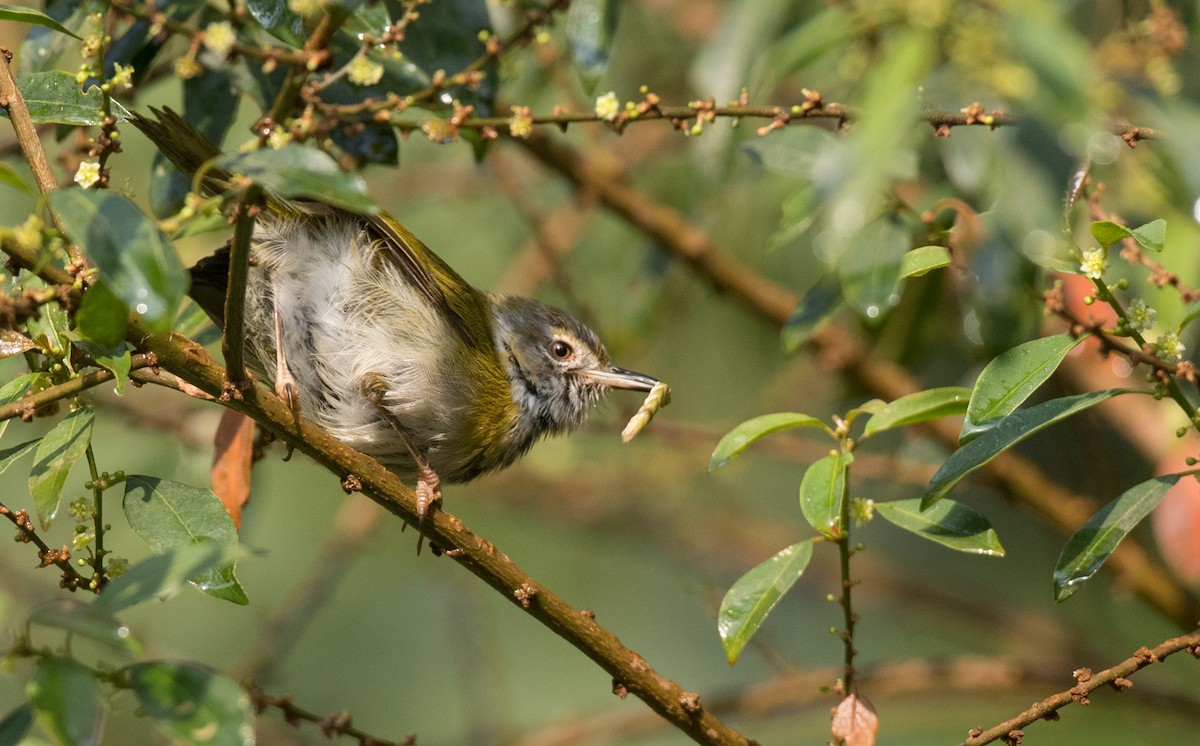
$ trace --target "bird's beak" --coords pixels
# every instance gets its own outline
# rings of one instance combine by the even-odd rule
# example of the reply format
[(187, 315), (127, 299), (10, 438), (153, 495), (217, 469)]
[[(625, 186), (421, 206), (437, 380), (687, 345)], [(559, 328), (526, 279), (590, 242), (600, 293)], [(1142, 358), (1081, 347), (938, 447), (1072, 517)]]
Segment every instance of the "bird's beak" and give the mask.
[(613, 366), (606, 369), (596, 369), (578, 370), (577, 374), (605, 387), (610, 388), (624, 389), (642, 391), (649, 391), (657, 384), (658, 380), (643, 374)]

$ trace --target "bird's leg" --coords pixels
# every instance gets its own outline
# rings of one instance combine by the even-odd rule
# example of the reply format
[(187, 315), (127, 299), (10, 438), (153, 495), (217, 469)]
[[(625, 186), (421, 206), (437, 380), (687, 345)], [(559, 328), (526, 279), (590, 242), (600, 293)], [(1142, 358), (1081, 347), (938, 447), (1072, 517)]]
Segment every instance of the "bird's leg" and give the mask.
[[(417, 482), (416, 486), (418, 530), (422, 527), (425, 518), (429, 511), (442, 503), (442, 494), (440, 486), (440, 478), (416, 442), (411, 433), (384, 405), (384, 399), (386, 392), (386, 383), (379, 373), (370, 373), (363, 377), (360, 386), (364, 395), (386, 421), (390, 423), (400, 437), (413, 460), (417, 471)], [(423, 536), (417, 544), (419, 553)]]
[[(273, 310), (275, 329), (276, 363), (275, 394), (285, 403), (292, 412), (295, 428), (299, 433), (300, 425), (299, 419), (301, 407), (298, 392), (298, 385), (287, 364), (284, 349), (281, 315), (276, 305)], [(294, 450), (289, 443), (284, 460), (289, 460)]]

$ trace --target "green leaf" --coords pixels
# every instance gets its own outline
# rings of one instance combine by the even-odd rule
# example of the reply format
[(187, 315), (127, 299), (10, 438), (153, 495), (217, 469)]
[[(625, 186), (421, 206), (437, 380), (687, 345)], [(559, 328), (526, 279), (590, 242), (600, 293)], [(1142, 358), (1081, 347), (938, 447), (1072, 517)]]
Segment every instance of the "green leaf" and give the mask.
[(90, 441), (95, 412), (86, 405), (70, 413), (42, 438), (38, 445), (33, 466), (29, 476), (29, 488), (43, 529), (48, 528), (58, 509), (62, 492), (71, 469), (83, 454)]
[(25, 743), (25, 737), (33, 723), (33, 705), (27, 702), (10, 711), (0, 722), (0, 746), (19, 746)]
[(359, 213), (374, 213), (379, 209), (367, 194), (365, 183), (360, 177), (342, 171), (332, 157), (316, 149), (297, 145), (289, 145), (278, 149), (262, 149), (246, 153), (234, 153), (221, 156), (214, 160), (216, 166), (246, 177), (282, 198), (307, 198), (317, 200)]
[(174, 741), (201, 746), (239, 746), (254, 742), (253, 716), (249, 694), (232, 679), (197, 665), (162, 661), (133, 664), (124, 670), (140, 706), (166, 736)]
[(1069, 333), (1032, 340), (1006, 351), (991, 361), (978, 377), (967, 408), (967, 415), (960, 434), (960, 443), (965, 444), (993, 426), (1016, 409), (1051, 376), (1068, 352), (1086, 337), (1072, 337)]
[(1060, 602), (1071, 596), (1096, 573), (1128, 533), (1136, 527), (1161, 501), (1165, 495), (1177, 482), (1181, 475), (1173, 474), (1153, 478), (1131, 488), (1101, 509), (1071, 536), (1059, 557), (1054, 573), (1055, 600)]
[(35, 717), (39, 725), (57, 741), (65, 746), (89, 746), (102, 743), (104, 708), (100, 688), (91, 671), (86, 667), (73, 659), (54, 656), (45, 656), (39, 660), (33, 679), (27, 684), (27, 694), (34, 708)]
[(112, 613), (152, 599), (164, 599), (175, 594), (186, 583), (193, 582), (192, 579), (212, 573), (217, 566), (229, 565), (248, 554), (241, 545), (220, 543), (209, 540), (202, 540), (194, 544), (184, 546), (150, 557), (135, 564), (108, 584), (101, 593), (96, 603)]
[(756, 441), (766, 436), (779, 431), (799, 427), (820, 427), (832, 435), (832, 431), (820, 420), (809, 415), (793, 413), (774, 413), (753, 418), (737, 426), (723, 437), (712, 454), (708, 470), (710, 472), (722, 467)]
[(0, 5), (0, 20), (9, 21), (45, 27), (78, 39), (81, 38), (52, 18), (35, 9), (9, 5)]
[(756, 138), (744, 143), (742, 148), (751, 161), (771, 172), (787, 176), (795, 176), (808, 180), (812, 178), (814, 166), (822, 154), (837, 146), (837, 140), (830, 132), (816, 127), (792, 127), (772, 133), (770, 137)]
[(942, 387), (918, 392), (904, 396), (888, 404), (872, 415), (866, 424), (862, 438), (887, 430), (943, 417), (962, 414), (966, 409), (970, 391), (964, 387)]
[(298, 49), (304, 45), (302, 20), (299, 16), (291, 11), (286, 0), (245, 0), (245, 7), (255, 21), (265, 30), (276, 38)]
[(906, 278), (921, 276), (935, 269), (949, 266), (952, 262), (951, 254), (945, 247), (934, 245), (929, 245), (907, 251), (903, 256), (901, 268), (901, 277)]
[[(40, 345), (48, 349), (55, 355), (64, 355), (70, 346), (67, 336), (69, 329), (69, 321), (66, 311), (57, 303), (50, 303), (40, 307), (38, 316), (29, 318), (26, 323), (29, 336)], [(22, 273), (22, 288), (28, 290), (48, 287), (45, 282), (30, 273)]]
[(920, 498), (876, 503), (875, 508), (882, 517), (891, 523), (918, 536), (958, 551), (1000, 557), (1006, 554), (996, 533), (986, 518), (970, 506), (951, 500), (943, 500), (923, 513), (920, 508)]
[[(73, 74), (58, 70), (21, 76), (17, 81), (18, 88), (28, 107), (31, 120), (36, 124), (46, 124), (50, 123), (81, 126), (93, 126), (102, 123), (101, 93), (98, 87), (90, 87), (86, 93), (82, 91)], [(111, 103), (113, 115), (119, 120), (128, 118), (128, 111), (115, 101)], [(8, 117), (7, 109), (0, 108), (0, 115)]]
[(853, 246), (843, 253), (838, 264), (838, 273), (843, 294), (848, 304), (870, 325), (880, 324), (891, 309), (899, 302), (902, 279), (901, 273), (904, 256), (911, 237), (891, 218), (883, 218), (866, 227), (857, 237)]
[(728, 661), (732, 664), (736, 662), (745, 646), (783, 595), (795, 584), (810, 562), (813, 549), (813, 540), (809, 539), (788, 547), (754, 568), (738, 579), (724, 596), (718, 615), (718, 629)]
[(792, 353), (810, 340), (815, 332), (821, 328), (836, 311), (842, 307), (843, 301), (841, 285), (834, 275), (826, 275), (819, 280), (802, 298), (782, 329), (781, 338), (785, 352)]
[(800, 507), (805, 518), (814, 529), (831, 538), (836, 538), (841, 534), (840, 515), (845, 487), (845, 471), (853, 457), (849, 454), (833, 453), (812, 464), (805, 472), (799, 490)]
[(1200, 315), (1200, 301), (1194, 303), (1189, 307), (1187, 312), (1183, 319), (1179, 324), (1178, 327), (1181, 331), (1187, 327), (1190, 323)]
[(6, 358), (21, 354), (30, 350), (37, 349), (37, 346), (33, 341), (23, 334), (11, 329), (0, 329), (0, 359)]
[[(237, 544), (237, 536), (233, 521), (215, 494), (210, 490), (148, 476), (134, 475), (127, 477), (123, 507), (131, 527), (157, 553), (210, 540), (222, 544)], [(189, 578), (203, 591), (218, 598), (241, 604), (248, 604), (248, 599), (234, 572), (234, 565), (232, 561)]]
[(938, 501), (966, 475), (985, 464), (1017, 443), (1050, 425), (1117, 395), (1140, 392), (1127, 389), (1110, 389), (1051, 400), (1030, 408), (1013, 413), (953, 453), (934, 475), (922, 500), (922, 510), (927, 509)]
[(573, 0), (568, 9), (566, 20), (566, 31), (575, 67), (585, 91), (591, 93), (608, 65), (610, 50), (618, 23), (621, 7), (621, 0)]
[(33, 624), (57, 628), (88, 638), (123, 652), (140, 653), (142, 649), (136, 639), (131, 636), (129, 628), (121, 622), (106, 609), (94, 603), (88, 603), (72, 598), (63, 598), (40, 605), (31, 612), (28, 621)]
[(126, 347), (126, 343), (122, 340), (115, 349), (110, 349), (90, 340), (82, 339), (77, 343), (91, 358), (96, 365), (112, 372), (115, 376), (116, 392), (118, 396), (123, 396), (132, 364), (132, 357), (130, 352)]
[(127, 305), (113, 293), (106, 282), (99, 281), (88, 288), (83, 295), (75, 317), (77, 331), (105, 348), (113, 348), (122, 343), (127, 328), (129, 309)]
[(1165, 235), (1165, 220), (1158, 219), (1137, 228), (1131, 229), (1110, 221), (1096, 221), (1091, 224), (1091, 232), (1101, 246), (1107, 247), (1127, 237), (1132, 238), (1143, 248), (1155, 252), (1160, 252), (1164, 249)]
[(121, 301), (144, 317), (155, 332), (168, 332), (188, 285), (188, 277), (174, 251), (154, 222), (126, 197), (110, 190), (60, 189), (50, 194), (51, 205), (64, 221), (67, 232), (78, 242), (95, 262), (103, 280)]

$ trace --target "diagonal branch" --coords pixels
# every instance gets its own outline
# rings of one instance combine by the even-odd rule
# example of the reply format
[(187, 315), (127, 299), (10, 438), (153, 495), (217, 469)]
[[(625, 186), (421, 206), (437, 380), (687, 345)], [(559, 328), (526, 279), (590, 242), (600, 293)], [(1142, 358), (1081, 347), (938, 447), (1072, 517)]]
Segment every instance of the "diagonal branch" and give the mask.
[(1074, 672), (1077, 682), (1075, 686), (1046, 698), (1015, 717), (986, 730), (972, 729), (970, 736), (961, 746), (981, 746), (1001, 739), (1008, 743), (1019, 743), (1024, 735), (1020, 729), (1042, 719), (1054, 720), (1058, 710), (1074, 702), (1087, 705), (1089, 701), (1088, 695), (1105, 686), (1112, 686), (1118, 693), (1134, 685), (1126, 678), (1149, 665), (1160, 662), (1172, 654), (1185, 650), (1200, 659), (1200, 629), (1191, 633), (1164, 641), (1152, 649), (1144, 647), (1138, 649), (1133, 656), (1110, 668), (1094, 673), (1087, 669), (1079, 669)]

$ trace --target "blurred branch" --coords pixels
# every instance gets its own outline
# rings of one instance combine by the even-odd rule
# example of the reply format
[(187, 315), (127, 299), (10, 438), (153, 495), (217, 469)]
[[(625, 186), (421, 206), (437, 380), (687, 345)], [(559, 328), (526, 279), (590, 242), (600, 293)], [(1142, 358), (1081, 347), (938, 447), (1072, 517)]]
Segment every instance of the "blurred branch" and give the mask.
[[(51, 549), (38, 535), (26, 510), (13, 511), (0, 502), (0, 513), (16, 526), (18, 532), (15, 540), (20, 543), (33, 543), (38, 549), (39, 567), (46, 567), (52, 564), (59, 568), (62, 572), (60, 587), (73, 591), (79, 588), (89, 588), (89, 579), (80, 574), (70, 562), (71, 556), (69, 549), (65, 544), (60, 550)], [(100, 587), (95, 587), (92, 592), (98, 592)]]
[(309, 722), (317, 725), (324, 736), (329, 739), (342, 735), (357, 739), (360, 746), (413, 746), (416, 742), (416, 735), (410, 735), (402, 741), (392, 741), (373, 736), (353, 726), (350, 714), (345, 712), (334, 715), (322, 716), (295, 705), (292, 701), (291, 695), (273, 696), (267, 694), (257, 686), (249, 685), (247, 690), (256, 713), (261, 713), (268, 709), (278, 709), (286, 722), (297, 728), (301, 722)]
[(374, 503), (362, 497), (350, 496), (343, 504), (333, 522), (329, 535), (321, 549), (315, 555), (310, 570), (303, 574), (289, 595), (260, 626), (256, 642), (242, 667), (246, 679), (263, 684), (270, 680), (274, 672), (328, 599), (339, 589), (342, 576), (349, 570), (353, 563), (369, 546), (369, 540), (381, 527), (383, 514)]
[[(682, 214), (615, 178), (608, 169), (585, 157), (563, 140), (535, 132), (530, 138), (514, 141), (547, 166), (600, 200), (608, 208), (654, 240), (666, 251), (689, 266), (718, 292), (729, 295), (766, 322), (781, 328), (798, 303), (793, 293), (723, 254), (704, 232), (687, 223)], [(1032, 462), (1007, 451), (982, 469), (989, 479), (1017, 501), (1029, 507), (1066, 535), (1071, 535), (1101, 507), (1093, 499), (1068, 491)], [(1182, 629), (1191, 629), (1200, 617), (1200, 601), (1132, 537), (1125, 537), (1103, 568), (1120, 578), (1140, 598)], [(862, 340), (845, 327), (830, 325), (816, 332), (809, 345), (827, 364), (875, 395), (890, 401), (921, 390), (921, 383), (900, 365), (870, 356)], [(923, 426), (949, 449), (958, 448), (959, 424), (944, 418)]]
[(1088, 695), (1103, 686), (1111, 686), (1118, 692), (1128, 689), (1134, 685), (1126, 678), (1151, 664), (1160, 662), (1169, 656), (1180, 651), (1185, 651), (1200, 659), (1200, 629), (1189, 634), (1167, 640), (1152, 649), (1141, 647), (1131, 657), (1112, 667), (1096, 673), (1086, 668), (1077, 669), (1074, 673), (1077, 683), (1074, 687), (1055, 694), (1037, 703), (1016, 717), (985, 730), (973, 729), (969, 738), (960, 746), (978, 746), (1000, 740), (1010, 744), (1019, 743), (1025, 735), (1020, 729), (1041, 719), (1058, 720), (1057, 711), (1074, 702), (1085, 705), (1090, 703)]

